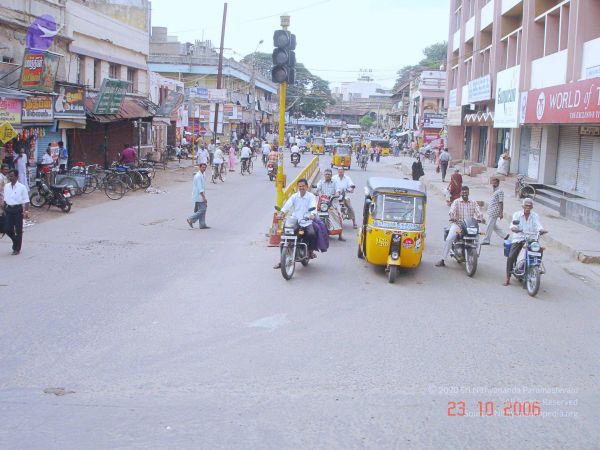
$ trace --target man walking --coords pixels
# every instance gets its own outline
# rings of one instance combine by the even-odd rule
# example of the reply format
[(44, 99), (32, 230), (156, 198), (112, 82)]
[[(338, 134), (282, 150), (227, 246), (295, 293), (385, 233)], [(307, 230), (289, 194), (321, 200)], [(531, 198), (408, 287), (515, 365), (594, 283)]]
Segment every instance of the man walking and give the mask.
[(200, 148), (198, 150), (197, 157), (197, 161), (198, 165), (203, 164), (207, 165), (209, 163), (209, 159), (210, 159), (209, 153), (204, 144), (201, 144)]
[(194, 214), (187, 218), (187, 222), (192, 229), (194, 223), (199, 220), (199, 229), (206, 229), (210, 228), (206, 223), (205, 219), (207, 207), (207, 200), (205, 190), (205, 173), (207, 166), (206, 162), (199, 164), (199, 170), (195, 175), (193, 181), (192, 201), (194, 202)]
[(499, 186), (501, 181), (495, 176), (491, 181), (493, 191), (488, 208), (488, 224), (486, 234), (480, 245), (490, 245), (490, 243), (492, 232), (494, 232), (500, 237), (505, 240), (510, 236), (505, 232), (502, 229), (497, 222), (499, 219), (503, 219), (503, 206), (504, 192)]
[(448, 148), (444, 148), (444, 150), (440, 156), (439, 158), (440, 162), (442, 181), (445, 182), (445, 179), (449, 163), (451, 159), (451, 157), (448, 151)]
[(4, 224), (6, 233), (13, 242), (12, 248), (13, 250), (12, 255), (19, 255), (22, 244), (23, 222), (23, 217), (28, 218), (29, 214), (29, 199), (26, 187), (18, 181), (18, 170), (11, 170), (8, 175), (9, 183), (4, 186), (5, 223)]

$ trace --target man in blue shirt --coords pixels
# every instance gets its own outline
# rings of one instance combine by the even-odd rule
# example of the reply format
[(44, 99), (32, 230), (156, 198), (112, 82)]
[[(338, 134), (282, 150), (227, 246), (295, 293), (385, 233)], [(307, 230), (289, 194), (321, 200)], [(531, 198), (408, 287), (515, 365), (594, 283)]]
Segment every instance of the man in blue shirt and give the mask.
[(204, 174), (207, 167), (207, 163), (201, 163), (199, 166), (199, 170), (195, 175), (193, 181), (192, 201), (195, 203), (194, 214), (187, 218), (187, 222), (192, 229), (194, 223), (199, 220), (199, 229), (206, 229), (211, 228), (206, 225), (205, 218), (207, 207), (207, 200), (205, 190), (205, 176)]
[(59, 151), (59, 168), (62, 174), (66, 171), (68, 164), (68, 160), (69, 154), (68, 150), (64, 145), (63, 141), (59, 141), (58, 143)]

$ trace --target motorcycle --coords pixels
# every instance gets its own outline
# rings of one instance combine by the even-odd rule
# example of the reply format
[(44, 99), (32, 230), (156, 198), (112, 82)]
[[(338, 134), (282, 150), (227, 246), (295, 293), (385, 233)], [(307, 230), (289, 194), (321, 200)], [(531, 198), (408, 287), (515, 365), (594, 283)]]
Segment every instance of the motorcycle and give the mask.
[[(322, 193), (318, 198), (317, 209), (318, 213), (317, 214), (320, 220), (325, 223), (329, 236), (337, 235), (340, 236), (343, 230), (341, 228), (336, 230), (332, 230), (330, 218), (330, 209), (335, 207), (332, 202), (339, 196), (329, 196)], [(341, 223), (342, 219), (342, 215), (338, 211), (340, 222)]]
[[(346, 192), (343, 192), (341, 196), (339, 197), (340, 213), (342, 217), (342, 220), (350, 220), (350, 218), (347, 205), (345, 200)], [(354, 189), (356, 185), (351, 185), (350, 188)]]
[(72, 202), (69, 200), (72, 195), (70, 186), (66, 185), (48, 185), (42, 178), (36, 178), (36, 190), (33, 190), (30, 195), (30, 203), (32, 207), (40, 208), (47, 204), (49, 206), (55, 206), (61, 209), (63, 212), (67, 213), (71, 210)]
[(267, 161), (267, 174), (269, 178), (270, 181), (274, 181), (275, 177), (276, 178), (277, 171), (277, 167), (274, 162), (269, 161), (268, 163)]
[[(478, 221), (472, 218), (468, 218), (458, 224), (460, 228), (460, 232), (457, 238), (452, 244), (450, 254), (459, 264), (465, 263), (465, 269), (468, 277), (473, 277), (477, 269), (478, 259), (481, 249), (479, 241), (479, 225)], [(450, 228), (446, 226), (444, 233), (444, 240), (446, 240)]]
[[(516, 279), (522, 283), (524, 289), (527, 289), (528, 294), (533, 297), (538, 293), (541, 283), (541, 275), (545, 273), (545, 268), (542, 261), (543, 253), (543, 249), (539, 242), (540, 236), (547, 233), (546, 231), (541, 231), (536, 233), (525, 233), (525, 242), (518, 257), (513, 265), (511, 269), (511, 273)], [(504, 244), (504, 251), (506, 258), (508, 256), (512, 242), (508, 240)], [(513, 221), (513, 225), (519, 225), (519, 221)]]
[(299, 163), (300, 161), (300, 153), (293, 153), (290, 155), (291, 161), (295, 168)]
[[(304, 267), (308, 266), (310, 259), (310, 254), (308, 248), (308, 244), (303, 240), (304, 232), (303, 227), (309, 223), (309, 218), (306, 216), (300, 221), (293, 217), (287, 217), (284, 222), (283, 233), (281, 237), (280, 250), (280, 268), (282, 275), (285, 280), (290, 280), (293, 276), (295, 269), (295, 263), (300, 262)], [(313, 207), (308, 210), (308, 215), (316, 209)], [(282, 209), (276, 206), (275, 208), (279, 213)]]
[(366, 171), (366, 170), (368, 163), (368, 159), (367, 155), (362, 155), (360, 156), (359, 165), (361, 169)]

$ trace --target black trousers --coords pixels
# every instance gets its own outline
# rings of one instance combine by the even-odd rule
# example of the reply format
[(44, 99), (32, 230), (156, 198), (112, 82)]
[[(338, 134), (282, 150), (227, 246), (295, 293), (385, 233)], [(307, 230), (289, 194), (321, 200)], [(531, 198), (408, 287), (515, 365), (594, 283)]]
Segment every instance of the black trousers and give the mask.
[(507, 278), (509, 278), (514, 264), (517, 259), (520, 252), (524, 244), (524, 240), (520, 242), (513, 242), (509, 251), (509, 255), (507, 259), (507, 263), (506, 270)]
[(442, 180), (445, 181), (445, 179), (449, 162), (447, 161), (440, 161), (441, 170)]
[(5, 211), (5, 229), (7, 236), (9, 236), (13, 243), (12, 247), (13, 251), (20, 251), (22, 245), (23, 223), (23, 209), (21, 205), (15, 206), (8, 206)]
[(305, 233), (303, 238), (306, 243), (308, 247), (308, 251), (311, 252), (315, 250), (316, 246), (316, 238), (317, 240), (316, 232), (312, 223), (311, 224), (305, 227), (303, 227)]

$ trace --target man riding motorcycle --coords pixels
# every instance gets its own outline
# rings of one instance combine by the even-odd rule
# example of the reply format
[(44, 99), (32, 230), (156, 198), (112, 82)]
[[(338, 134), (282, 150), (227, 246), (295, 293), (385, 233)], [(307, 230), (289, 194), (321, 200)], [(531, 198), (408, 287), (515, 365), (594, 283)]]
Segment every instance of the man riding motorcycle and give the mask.
[(349, 176), (345, 175), (344, 170), (341, 166), (338, 170), (338, 174), (333, 179), (337, 186), (337, 194), (344, 197), (344, 203), (347, 208), (348, 212), (348, 218), (352, 221), (354, 230), (357, 228), (355, 217), (355, 213), (352, 206), (349, 197), (345, 194), (351, 194), (354, 190), (354, 184)]
[(338, 200), (333, 198), (337, 193), (338, 190), (337, 185), (332, 178), (332, 172), (328, 167), (324, 172), (324, 178), (318, 182), (316, 189), (316, 196), (325, 195), (330, 198), (330, 206), (328, 212), (329, 224), (331, 230), (341, 231), (338, 238), (341, 242), (346, 240), (342, 237), (342, 218), (338, 206)]
[(266, 165), (268, 156), (271, 151), (271, 147), (268, 143), (267, 141), (264, 141), (261, 148), (262, 152), (262, 159), (263, 165), (267, 166)]
[[(316, 217), (314, 211), (309, 214), (309, 209), (312, 208), (316, 209), (317, 200), (315, 195), (308, 191), (308, 183), (306, 179), (302, 178), (297, 183), (298, 191), (291, 196), (284, 204), (278, 216), (280, 220), (289, 212), (291, 216), (300, 221), (308, 217), (308, 223), (303, 226), (304, 234), (304, 239), (308, 247), (308, 251), (311, 259), (316, 258), (314, 251), (316, 247), (316, 233), (312, 222)], [(277, 263), (273, 269), (281, 269), (281, 263)]]
[(464, 221), (465, 219), (472, 218), (478, 221), (483, 221), (483, 216), (479, 206), (476, 201), (469, 200), (469, 186), (463, 186), (461, 190), (461, 198), (455, 200), (450, 207), (449, 215), (451, 224), (444, 246), (442, 258), (434, 266), (441, 267), (445, 266), (444, 260), (448, 258), (453, 243), (458, 237), (461, 232), (460, 222)]

